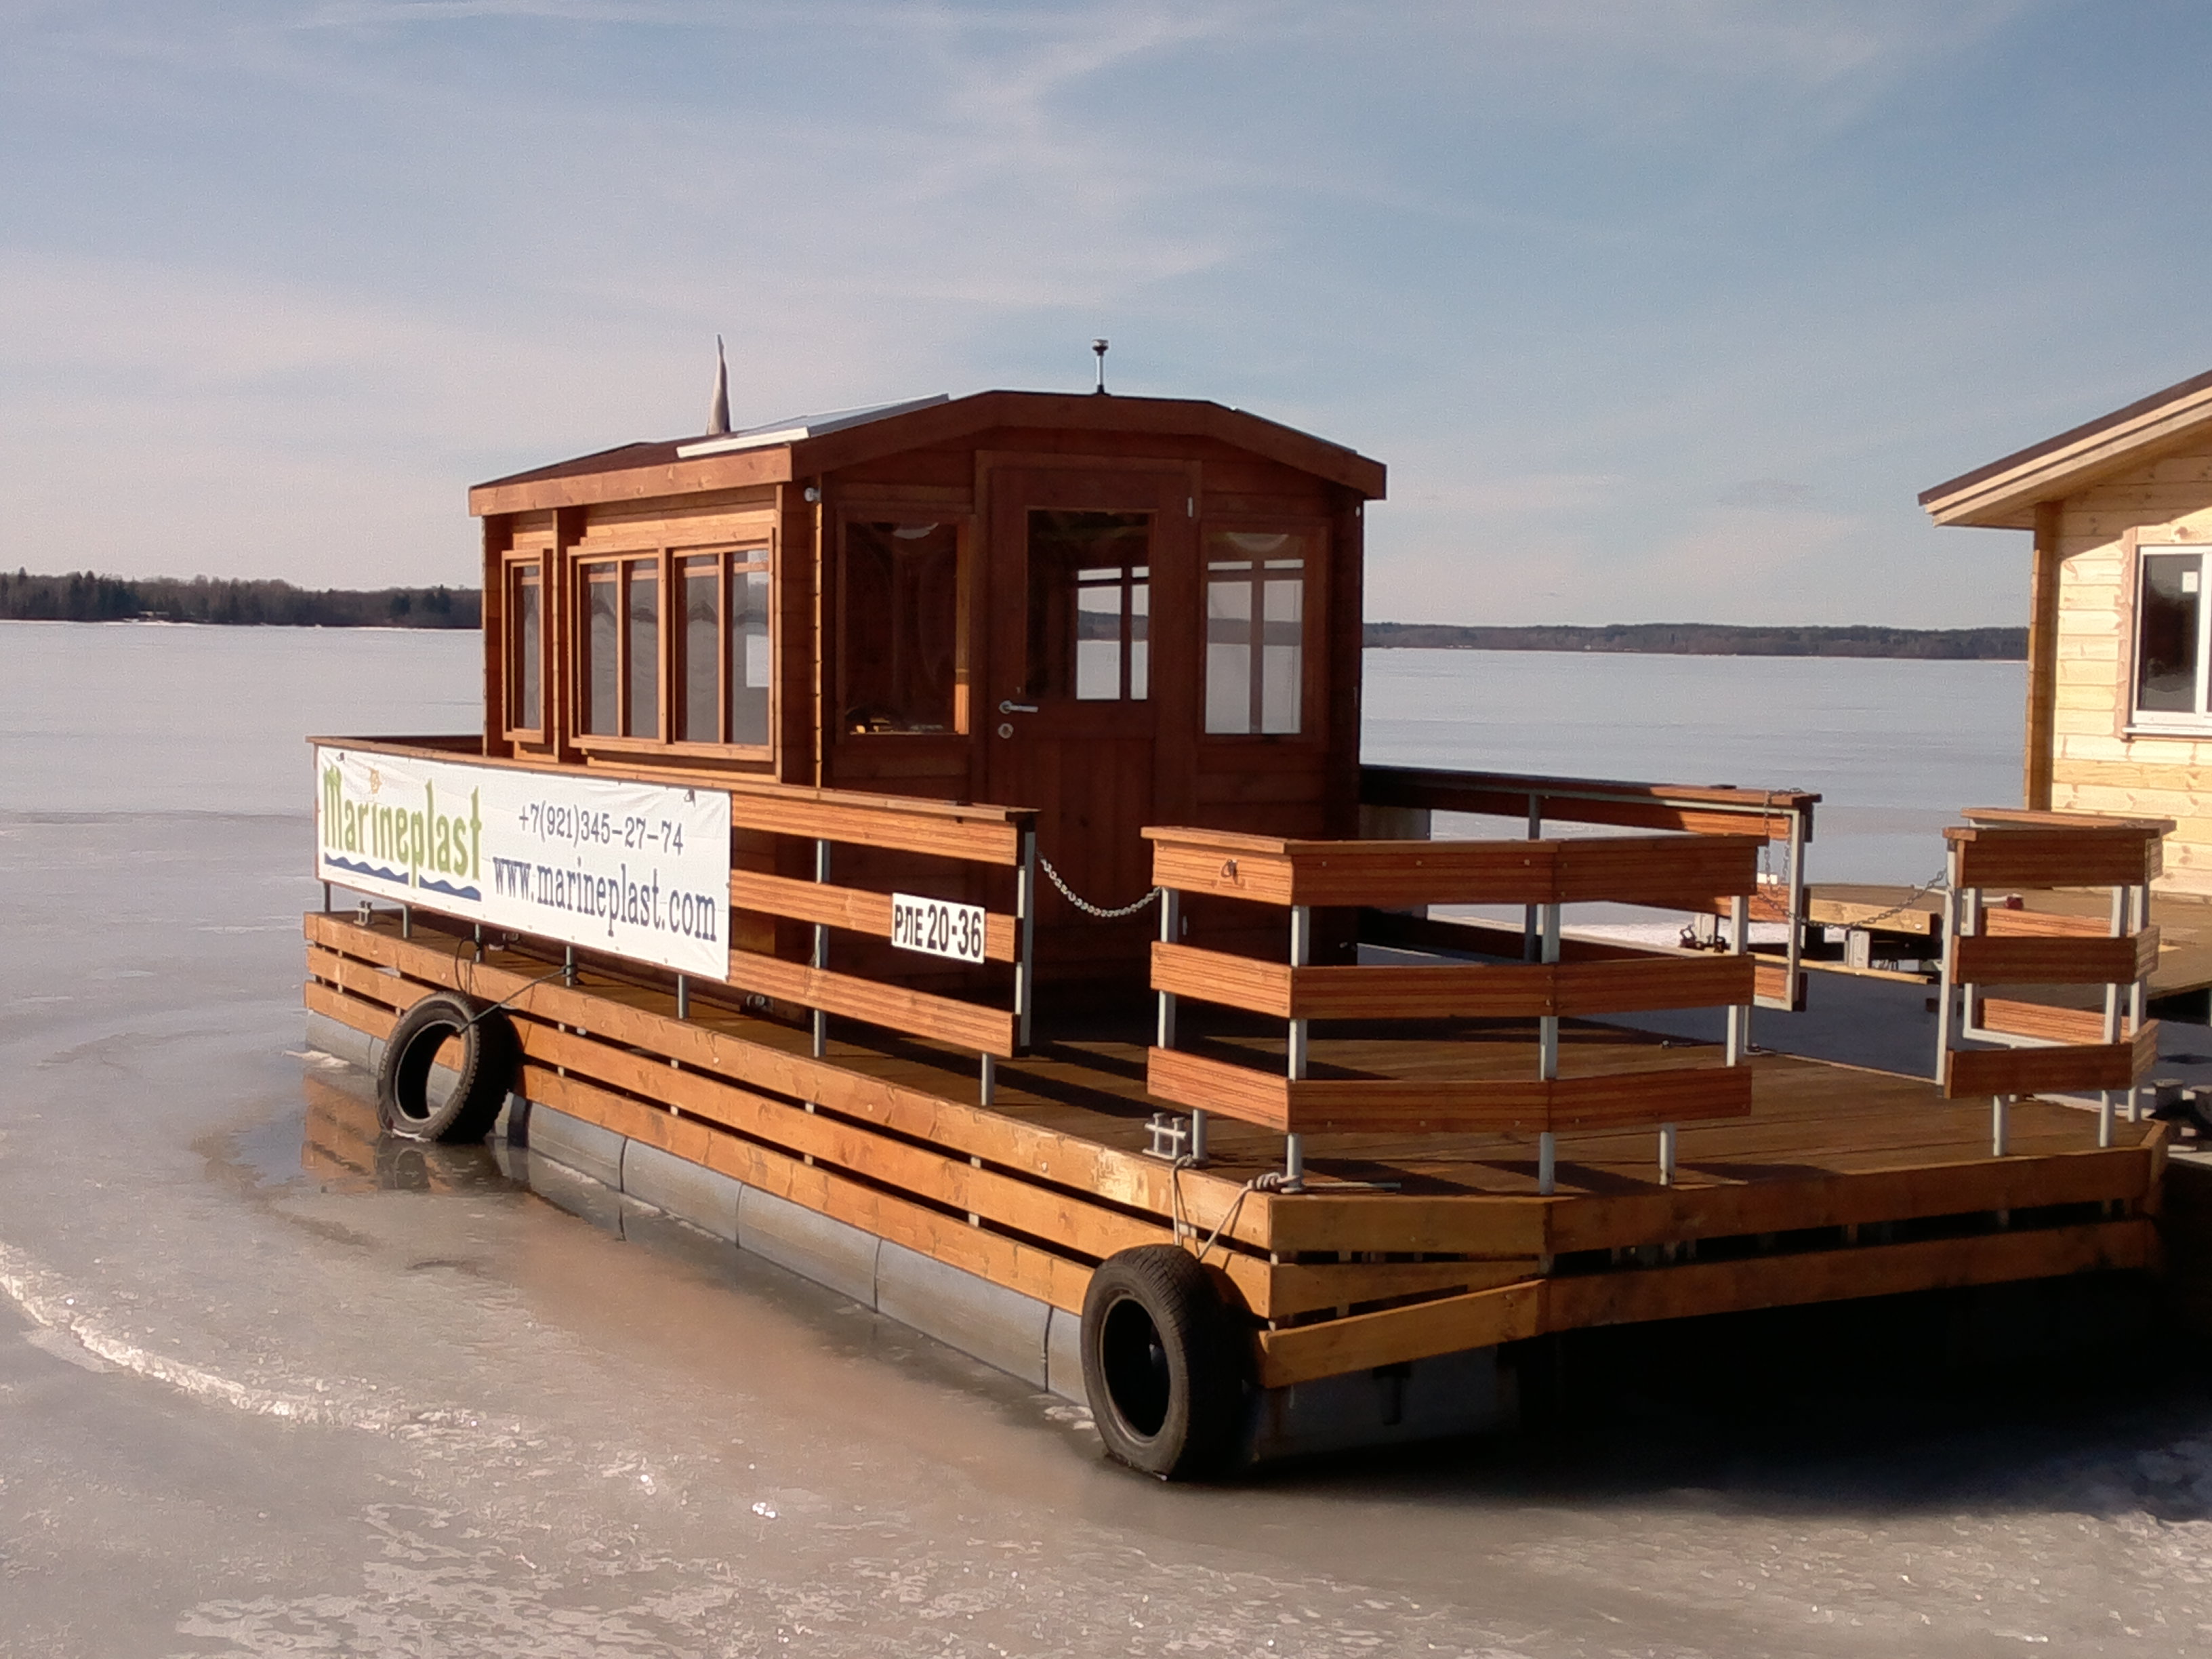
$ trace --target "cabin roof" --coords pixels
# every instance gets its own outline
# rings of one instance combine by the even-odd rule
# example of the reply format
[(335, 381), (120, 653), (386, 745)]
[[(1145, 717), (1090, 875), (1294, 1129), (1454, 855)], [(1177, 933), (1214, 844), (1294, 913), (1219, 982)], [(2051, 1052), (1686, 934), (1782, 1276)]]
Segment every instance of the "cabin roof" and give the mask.
[(1012, 427), (1213, 439), (1353, 489), (1366, 500), (1382, 497), (1387, 471), (1381, 463), (1318, 437), (1212, 401), (990, 390), (958, 398), (933, 398), (795, 418), (725, 435), (702, 435), (624, 445), (481, 483), (470, 490), (470, 510), (477, 516), (786, 482), (825, 473), (905, 450), (948, 444), (990, 428)]
[(2203, 373), (1921, 492), (1917, 500), (1937, 524), (2030, 529), (2036, 503), (2059, 499), (2212, 428), (2212, 372)]

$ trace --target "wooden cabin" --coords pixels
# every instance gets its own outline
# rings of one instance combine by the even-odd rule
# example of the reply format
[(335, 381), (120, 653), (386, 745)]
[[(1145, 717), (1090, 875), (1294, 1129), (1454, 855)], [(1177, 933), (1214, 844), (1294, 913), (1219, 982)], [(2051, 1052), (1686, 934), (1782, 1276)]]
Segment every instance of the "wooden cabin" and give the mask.
[[(1035, 806), (1039, 854), (1072, 891), (1103, 909), (1139, 900), (1152, 886), (1144, 824), (1170, 823), (1302, 836), (1352, 836), (1358, 817), (1363, 507), (1384, 493), (1384, 467), (1346, 448), (1211, 401), (990, 391), (799, 418), (720, 436), (626, 446), (478, 485), (469, 495), (484, 537), (486, 753), (590, 767), (720, 772), (842, 792)], [(1053, 890), (1037, 909), (1036, 963), (1045, 978), (1141, 973), (1150, 920), (1103, 929)]]
[(2160, 891), (2212, 896), (2212, 602), (2207, 603), (2208, 547), (2212, 547), (2212, 373), (2185, 381), (1921, 492), (1920, 502), (1937, 524), (2030, 531), (2033, 538), (2024, 793), (2027, 808), (2172, 819), (2178, 824), (2166, 843)]

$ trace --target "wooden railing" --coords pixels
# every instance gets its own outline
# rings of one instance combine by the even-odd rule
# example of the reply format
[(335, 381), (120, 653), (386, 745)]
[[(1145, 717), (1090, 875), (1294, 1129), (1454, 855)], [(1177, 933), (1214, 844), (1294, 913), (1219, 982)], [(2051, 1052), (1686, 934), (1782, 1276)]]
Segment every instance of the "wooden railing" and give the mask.
[[(1036, 847), (1034, 811), (1026, 809), (969, 808), (822, 791), (775, 795), (732, 794), (732, 831), (803, 838), (813, 843), (812, 881), (741, 869), (732, 872), (732, 908), (811, 925), (814, 936), (811, 961), (799, 964), (768, 953), (732, 948), (728, 983), (812, 1010), (814, 1054), (824, 1052), (828, 1016), (848, 1018), (975, 1051), (981, 1059), (981, 1101), (991, 1103), (994, 1060), (1021, 1054), (1029, 1045), (1034, 1004), (1033, 923), (1036, 906)], [(840, 929), (888, 941), (893, 937), (893, 894), (831, 883), (835, 848), (840, 845), (1012, 869), (1016, 873), (1012, 910), (985, 913), (984, 959), (1013, 966), (1011, 1006), (1003, 1009), (836, 970), (830, 966), (830, 932)]]
[[(1030, 1043), (1035, 993), (1032, 937), (1036, 892), (1035, 811), (796, 787), (763, 777), (696, 769), (634, 766), (594, 761), (580, 775), (720, 792), (730, 799), (733, 842), (730, 899), (732, 909), (812, 927), (811, 949), (805, 963), (733, 945), (722, 984), (811, 1012), (815, 1054), (824, 1051), (827, 1018), (834, 1015), (973, 1051), (981, 1060), (982, 1100), (992, 1098), (995, 1060), (1021, 1054)], [(986, 912), (984, 958), (1012, 967), (1007, 1006), (996, 1006), (832, 968), (832, 932), (892, 938), (892, 893), (873, 888), (832, 884), (831, 871), (840, 846), (1013, 871), (1012, 910)], [(327, 746), (419, 757), (486, 769), (580, 775), (580, 769), (533, 758), (487, 758), (477, 752), (477, 738), (317, 738)], [(739, 866), (763, 836), (811, 842), (811, 880)], [(921, 896), (942, 882), (918, 873), (902, 885)], [(426, 893), (414, 908), (438, 911), (434, 894)], [(689, 983), (677, 980), (679, 1007), (688, 996)]]
[[(1562, 1129), (1658, 1127), (1662, 1181), (1672, 1182), (1675, 1123), (1747, 1114), (1752, 1081), (1741, 1061), (1754, 975), (1741, 923), (1756, 881), (1759, 837), (1670, 835), (1570, 841), (1294, 841), (1181, 828), (1152, 828), (1154, 883), (1164, 890), (1162, 940), (1153, 947), (1152, 985), (1159, 1002), (1158, 1041), (1149, 1054), (1148, 1091), (1192, 1112), (1189, 1151), (1203, 1158), (1206, 1113), (1217, 1112), (1285, 1136), (1285, 1186), (1295, 1190), (1304, 1181), (1304, 1135), (1324, 1132), (1533, 1133), (1539, 1137), (1539, 1191), (1554, 1191), (1555, 1137)], [(1315, 1078), (1310, 1074), (1311, 1023), (1318, 1019), (1533, 1018), (1538, 1024), (1532, 1075), (1516, 1079)], [(1522, 904), (1536, 911), (1536, 962), (1326, 965), (1312, 962), (1316, 908), (1429, 903)], [(1729, 1009), (1724, 1062), (1570, 1079), (1559, 1075), (1562, 1018), (1709, 1006)], [(1599, 902), (1704, 910), (1719, 900), (1738, 921), (1734, 953), (1704, 957), (1652, 953), (1601, 962), (1562, 963), (1559, 926), (1564, 905)], [(1236, 899), (1288, 911), (1288, 963), (1266, 961), (1178, 944), (1181, 901), (1191, 895)], [(1285, 1065), (1274, 1073), (1176, 1048), (1180, 1000), (1187, 998), (1285, 1021)]]
[[(1540, 838), (1547, 822), (1601, 824), (1704, 836), (1751, 836), (1786, 847), (1779, 880), (1758, 884), (1752, 895), (1753, 919), (1787, 922), (1786, 938), (1779, 963), (1759, 963), (1754, 1001), (1760, 1006), (1795, 1011), (1804, 1006), (1804, 978), (1801, 969), (1805, 927), (1806, 849), (1812, 839), (1818, 793), (1793, 789), (1767, 790), (1540, 776), (1433, 769), (1369, 765), (1361, 767), (1362, 805), (1393, 809), (1401, 816), (1390, 832), (1428, 834), (1426, 815), (1437, 811), (1525, 819), (1530, 840)], [(1532, 915), (1524, 924), (1524, 937), (1533, 950), (1536, 924)]]
[[(2148, 886), (2162, 868), (2162, 841), (2172, 821), (1973, 808), (1967, 826), (1948, 828), (1948, 888), (1944, 901), (1936, 1076), (1948, 1097), (1989, 1096), (1992, 1101), (1992, 1152), (2005, 1155), (2010, 1099), (2036, 1092), (2096, 1091), (2100, 1097), (2100, 1145), (2112, 1145), (2117, 1102), (2124, 1095), (2130, 1121), (2139, 1115), (2138, 1085), (2157, 1060), (2157, 1024), (2144, 1018), (2145, 983), (2157, 963), (2159, 931), (2147, 925)], [(2106, 921), (1990, 904), (1989, 895), (2061, 889), (2109, 889)], [(2101, 1010), (1988, 997), (1982, 987), (2033, 986), (2100, 988)], [(1958, 1038), (2001, 1045), (1992, 1049), (1956, 1049)]]

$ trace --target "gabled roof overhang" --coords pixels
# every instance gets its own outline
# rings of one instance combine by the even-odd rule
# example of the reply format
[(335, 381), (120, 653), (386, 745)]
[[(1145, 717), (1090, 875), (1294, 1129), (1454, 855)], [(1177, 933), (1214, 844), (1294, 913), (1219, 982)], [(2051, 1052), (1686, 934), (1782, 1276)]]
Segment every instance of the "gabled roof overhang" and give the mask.
[(1209, 401), (995, 391), (925, 406), (796, 441), (687, 459), (678, 453), (699, 442), (696, 438), (627, 446), (475, 486), (470, 492), (470, 510), (477, 516), (727, 489), (814, 477), (902, 451), (949, 444), (993, 428), (1026, 428), (1212, 439), (1343, 486), (1365, 499), (1382, 499), (1388, 475), (1382, 464), (1309, 434)]
[(2059, 500), (2199, 438), (2212, 436), (2212, 373), (2203, 374), (1920, 493), (1918, 501), (1937, 525), (2033, 529), (2037, 504)]

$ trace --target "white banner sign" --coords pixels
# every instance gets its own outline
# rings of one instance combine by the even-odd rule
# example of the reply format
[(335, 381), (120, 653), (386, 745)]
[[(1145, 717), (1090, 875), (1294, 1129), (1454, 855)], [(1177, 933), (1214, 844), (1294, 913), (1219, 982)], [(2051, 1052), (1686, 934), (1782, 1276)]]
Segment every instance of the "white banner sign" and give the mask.
[(731, 826), (728, 796), (720, 792), (316, 747), (318, 876), (361, 892), (500, 927), (588, 947), (718, 980), (727, 975)]

